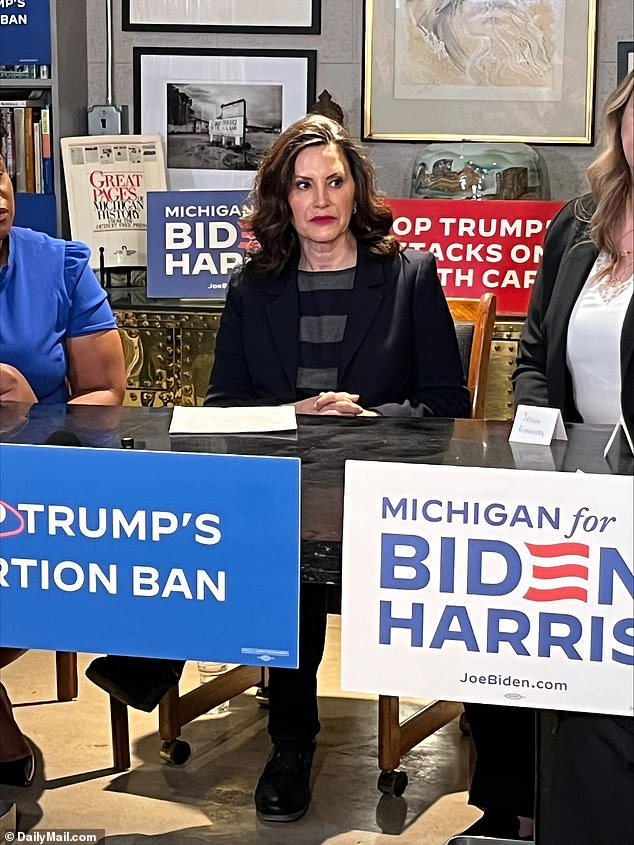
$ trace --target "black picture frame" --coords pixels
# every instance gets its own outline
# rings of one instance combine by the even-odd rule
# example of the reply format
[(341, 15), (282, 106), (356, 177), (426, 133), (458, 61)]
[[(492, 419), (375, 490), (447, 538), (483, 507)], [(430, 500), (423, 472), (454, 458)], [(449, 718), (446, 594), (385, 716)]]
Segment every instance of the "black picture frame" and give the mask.
[[(182, 97), (201, 97), (206, 111), (198, 111), (204, 134), (204, 123), (218, 116), (218, 107), (229, 105), (239, 97), (253, 98), (254, 104), (266, 108), (270, 127), (266, 132), (267, 144), (261, 147), (260, 155), (288, 125), (304, 116), (316, 98), (317, 50), (269, 50), (228, 48), (133, 47), (133, 83), (134, 133), (159, 135), (165, 148), (168, 185), (171, 189), (237, 189), (250, 186), (255, 165), (233, 169), (227, 161), (219, 167), (208, 163), (202, 166), (184, 166), (180, 160), (170, 164), (170, 139), (176, 137), (168, 121), (167, 98), (175, 83), (180, 87)], [(273, 96), (270, 89), (280, 89)], [(260, 85), (261, 79), (268, 81)]]
[(634, 69), (634, 41), (624, 42), (617, 42), (617, 84), (620, 84), (627, 75), (630, 70)]
[[(302, 0), (310, 13), (310, 23), (306, 25), (294, 25), (287, 20), (285, 24), (281, 10), (276, 19), (275, 0), (266, 0), (267, 23), (263, 25), (253, 25), (245, 14), (245, 23), (238, 24), (210, 23), (176, 23), (161, 16), (160, 9), (146, 21), (139, 21), (134, 14), (134, 4), (139, 0), (122, 0), (122, 30), (127, 31), (201, 32), (213, 32), (255, 34), (279, 34), (312, 35), (321, 33), (321, 0)], [(178, 9), (179, 4), (183, 2), (183, 16), (185, 7), (183, 0), (169, 0), (170, 9)]]

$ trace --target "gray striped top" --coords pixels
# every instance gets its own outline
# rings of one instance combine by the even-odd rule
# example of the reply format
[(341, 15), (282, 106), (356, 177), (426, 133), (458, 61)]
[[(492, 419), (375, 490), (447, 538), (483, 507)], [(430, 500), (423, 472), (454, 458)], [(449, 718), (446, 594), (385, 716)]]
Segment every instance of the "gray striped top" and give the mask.
[(300, 317), (297, 386), (298, 398), (306, 398), (317, 394), (322, 391), (337, 390), (342, 343), (351, 304), (356, 267), (343, 270), (312, 272), (298, 271), (299, 308)]

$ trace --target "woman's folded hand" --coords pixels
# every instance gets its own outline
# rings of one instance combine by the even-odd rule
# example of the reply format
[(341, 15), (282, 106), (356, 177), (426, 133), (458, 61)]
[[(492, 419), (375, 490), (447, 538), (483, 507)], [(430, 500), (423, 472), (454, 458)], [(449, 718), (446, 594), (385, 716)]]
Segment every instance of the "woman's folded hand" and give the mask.
[(328, 391), (293, 404), (298, 414), (309, 414), (355, 416), (378, 416), (376, 412), (367, 410), (358, 404), (359, 394), (352, 394), (341, 391)]

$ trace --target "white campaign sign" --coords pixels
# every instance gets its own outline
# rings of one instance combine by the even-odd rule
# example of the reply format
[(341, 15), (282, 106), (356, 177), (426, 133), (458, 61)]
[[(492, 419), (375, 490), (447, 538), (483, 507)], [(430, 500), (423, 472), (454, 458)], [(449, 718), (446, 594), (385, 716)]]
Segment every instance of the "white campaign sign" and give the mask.
[(628, 715), (633, 713), (634, 614), (633, 531), (633, 478), (619, 476), (348, 461), (346, 465), (343, 533), (342, 688), (353, 691)]

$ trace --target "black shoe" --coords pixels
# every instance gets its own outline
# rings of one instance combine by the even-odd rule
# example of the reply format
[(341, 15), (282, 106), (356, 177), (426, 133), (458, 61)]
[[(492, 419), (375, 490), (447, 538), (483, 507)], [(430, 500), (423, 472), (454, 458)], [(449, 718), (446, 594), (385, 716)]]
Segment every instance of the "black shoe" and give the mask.
[(311, 766), (315, 748), (314, 742), (305, 744), (276, 744), (258, 783), (255, 793), (255, 803), (258, 816), (263, 820), (284, 822), (293, 821), (302, 817), (308, 808), (310, 800), (310, 792), (309, 783)]
[(519, 836), (520, 820), (516, 815), (500, 811), (490, 810), (485, 810), (483, 816), (460, 835), (463, 836), (480, 836), (496, 838), (519, 841), (533, 841), (533, 836)]
[(7, 786), (29, 787), (33, 780), (35, 772), (35, 761), (32, 749), (30, 754), (17, 760), (8, 762), (0, 761), (0, 784)]
[(179, 682), (185, 661), (108, 655), (94, 659), (86, 670), (86, 677), (99, 687), (120, 701), (134, 708), (148, 712), (153, 710), (167, 691)]

